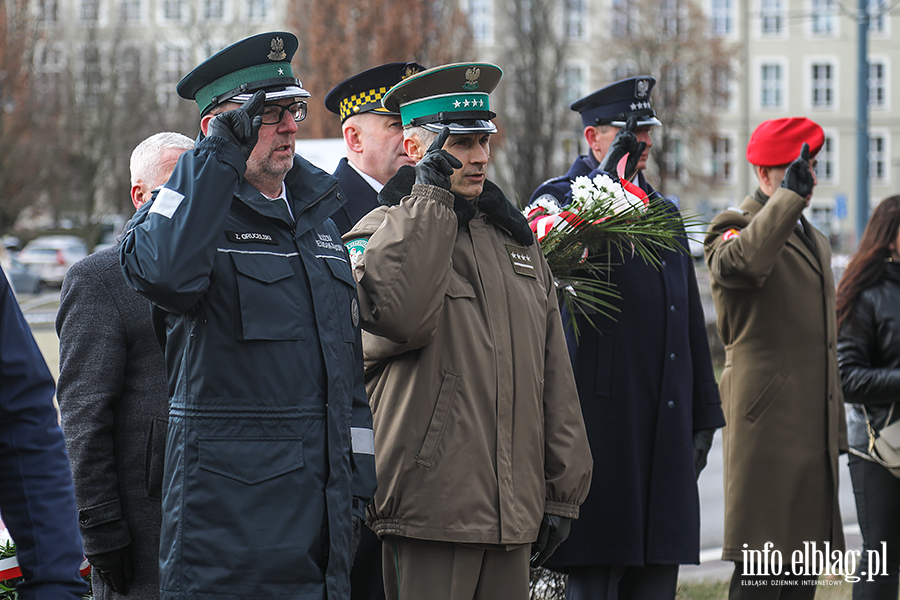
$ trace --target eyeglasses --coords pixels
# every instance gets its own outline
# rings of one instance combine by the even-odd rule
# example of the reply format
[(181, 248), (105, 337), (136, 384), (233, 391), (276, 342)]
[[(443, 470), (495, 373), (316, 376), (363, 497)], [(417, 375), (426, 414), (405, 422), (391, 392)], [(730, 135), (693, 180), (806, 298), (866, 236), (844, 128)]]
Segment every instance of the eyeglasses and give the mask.
[(295, 122), (299, 122), (305, 119), (307, 112), (307, 102), (303, 101), (299, 101), (286, 106), (283, 106), (275, 104), (265, 105), (262, 114), (262, 124), (267, 125), (274, 125), (278, 124), (282, 121), (285, 112), (289, 112)]

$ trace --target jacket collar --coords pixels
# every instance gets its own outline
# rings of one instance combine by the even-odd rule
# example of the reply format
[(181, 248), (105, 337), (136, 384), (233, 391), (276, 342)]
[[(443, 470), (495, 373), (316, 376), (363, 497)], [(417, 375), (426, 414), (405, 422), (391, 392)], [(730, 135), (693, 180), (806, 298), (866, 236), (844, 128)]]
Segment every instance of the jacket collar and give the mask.
[[(454, 194), (454, 208), (460, 227), (465, 227), (471, 219), (475, 217), (480, 210), (496, 225), (506, 230), (520, 245), (529, 246), (534, 243), (534, 236), (524, 215), (512, 205), (497, 185), (486, 179), (481, 197), (472, 202)], [(398, 171), (396, 175), (389, 180), (378, 196), (379, 203), (386, 206), (397, 206), (403, 198), (410, 195), (415, 179), (415, 168), (405, 164)]]

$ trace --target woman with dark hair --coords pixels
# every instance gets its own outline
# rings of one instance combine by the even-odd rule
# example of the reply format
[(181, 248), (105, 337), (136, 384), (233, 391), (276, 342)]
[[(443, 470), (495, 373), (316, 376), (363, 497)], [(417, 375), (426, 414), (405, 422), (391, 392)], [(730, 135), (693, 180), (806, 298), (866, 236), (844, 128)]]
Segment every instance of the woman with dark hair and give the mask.
[[(837, 290), (838, 357), (845, 401), (849, 403), (847, 414), (850, 448), (849, 465), (863, 543), (863, 552), (856, 572), (860, 579), (853, 587), (853, 599), (897, 599), (900, 570), (900, 480), (871, 458), (867, 452), (871, 435), (900, 417), (900, 372), (900, 194), (885, 199), (875, 209), (862, 236), (859, 247), (847, 266)], [(882, 562), (881, 566), (868, 559), (876, 553)]]

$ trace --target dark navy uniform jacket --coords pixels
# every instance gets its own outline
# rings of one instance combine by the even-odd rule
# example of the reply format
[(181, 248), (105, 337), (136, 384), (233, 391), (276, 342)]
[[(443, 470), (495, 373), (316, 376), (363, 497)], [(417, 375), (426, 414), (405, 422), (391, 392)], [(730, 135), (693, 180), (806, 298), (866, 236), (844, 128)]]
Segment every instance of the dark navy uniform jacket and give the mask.
[[(703, 313), (692, 258), (687, 252), (662, 251), (660, 270), (631, 255), (613, 257), (611, 280), (622, 299), (615, 320), (592, 314), (599, 332), (579, 315), (579, 336), (577, 344), (571, 327), (567, 327), (567, 339), (596, 471), (590, 492), (569, 537), (549, 559), (550, 567), (564, 570), (568, 566), (676, 564), (699, 563), (699, 501), (693, 455), (692, 433), (725, 425), (716, 381), (713, 373)], [(578, 175), (596, 176), (597, 161), (591, 155), (578, 157), (566, 176), (550, 180), (536, 190), (531, 200), (548, 194), (564, 207), (571, 201), (570, 184)], [(640, 173), (636, 183), (649, 194), (656, 194)], [(678, 211), (674, 205), (666, 201), (666, 210)]]
[(0, 471), (3, 475), (0, 487), (0, 508), (6, 527), (17, 545), (18, 561), (25, 579), (18, 587), (19, 598), (23, 600), (46, 598), (78, 600), (89, 588), (78, 572), (83, 558), (73, 482), (64, 438), (53, 402), (55, 387), (53, 378), (31, 333), (4, 272), (0, 269)]
[(245, 161), (235, 145), (218, 137), (207, 137), (181, 157), (170, 179), (147, 212), (139, 212), (121, 244), (122, 267), (131, 286), (168, 313), (167, 360), (171, 398), (163, 491), (163, 519), (160, 556), (162, 600), (197, 598), (348, 598), (353, 514), (362, 517), (365, 503), (375, 490), (374, 453), (370, 412), (364, 388), (356, 286), (339, 233), (329, 217), (342, 200), (336, 179), (297, 156), (285, 182), (296, 221), (243, 180)]
[(349, 163), (348, 158), (342, 158), (334, 173), (347, 200), (331, 217), (338, 229), (341, 235), (348, 231), (364, 216), (379, 206), (378, 194), (375, 190)]

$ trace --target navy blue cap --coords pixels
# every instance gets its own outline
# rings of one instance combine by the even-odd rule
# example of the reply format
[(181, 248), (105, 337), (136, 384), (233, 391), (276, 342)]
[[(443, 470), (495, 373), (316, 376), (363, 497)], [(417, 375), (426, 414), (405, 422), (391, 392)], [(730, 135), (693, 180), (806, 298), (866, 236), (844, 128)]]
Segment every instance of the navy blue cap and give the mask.
[(326, 96), (324, 102), (327, 109), (335, 114), (339, 114), (342, 122), (351, 116), (366, 112), (375, 112), (386, 115), (399, 115), (399, 112), (391, 112), (383, 107), (381, 100), (387, 91), (401, 81), (426, 69), (416, 62), (394, 62), (371, 68), (346, 79), (333, 88)]
[(569, 108), (580, 113), (584, 127), (596, 125), (610, 125), (618, 127), (624, 127), (629, 116), (634, 115), (638, 117), (637, 126), (661, 125), (650, 103), (650, 94), (656, 81), (652, 76), (637, 76), (618, 81), (600, 89), (587, 96), (572, 103)]
[(242, 103), (250, 99), (256, 90), (266, 90), (266, 101), (286, 98), (308, 98), (310, 94), (293, 74), (290, 62), (299, 45), (296, 36), (288, 32), (269, 32), (248, 37), (229, 46), (207, 59), (182, 78), (176, 88), (180, 97), (197, 101), (202, 116), (215, 106), (227, 101)]

